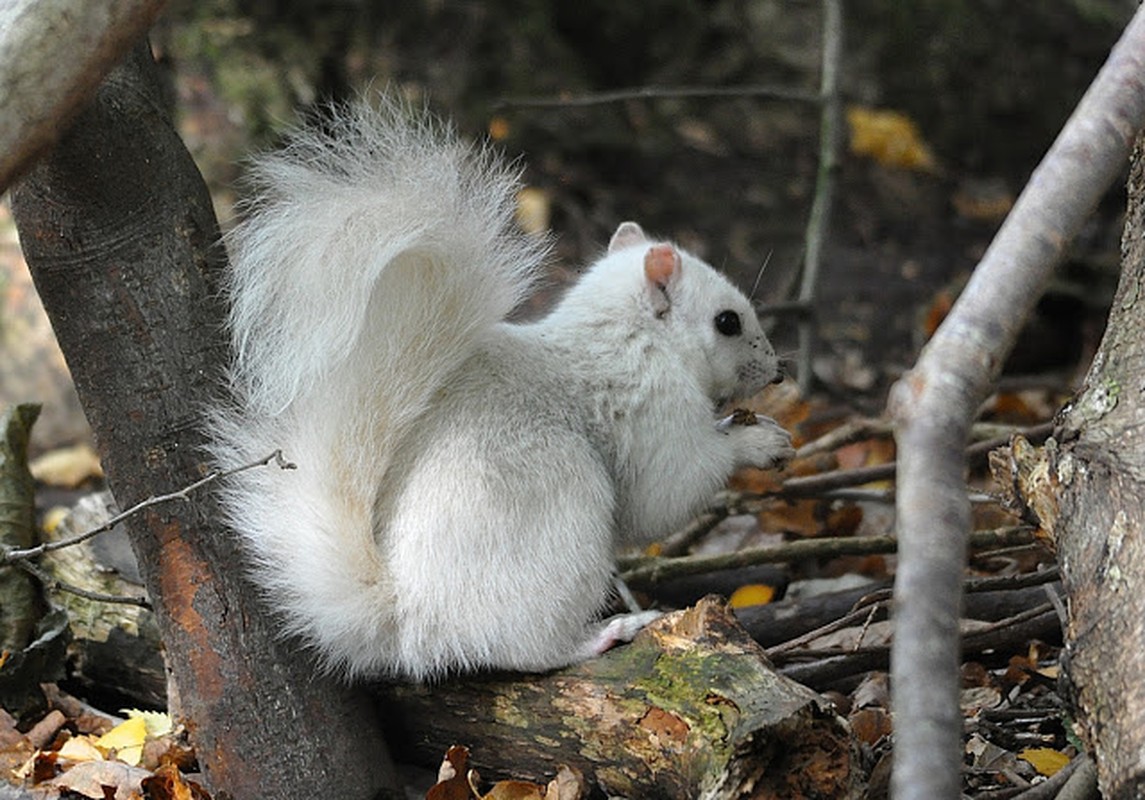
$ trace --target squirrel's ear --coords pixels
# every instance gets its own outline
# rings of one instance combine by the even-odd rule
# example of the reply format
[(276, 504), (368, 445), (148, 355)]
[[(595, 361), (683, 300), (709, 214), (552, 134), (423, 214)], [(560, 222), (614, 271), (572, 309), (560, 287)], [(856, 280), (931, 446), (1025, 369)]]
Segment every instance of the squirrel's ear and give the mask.
[(657, 244), (648, 249), (644, 257), (644, 270), (648, 291), (656, 316), (663, 317), (671, 307), (671, 294), (669, 290), (670, 285), (678, 279), (682, 266), (681, 256), (674, 246), (667, 244)]
[(642, 228), (636, 222), (626, 221), (621, 223), (611, 238), (608, 248), (609, 253), (625, 248), (647, 243), (648, 240)]

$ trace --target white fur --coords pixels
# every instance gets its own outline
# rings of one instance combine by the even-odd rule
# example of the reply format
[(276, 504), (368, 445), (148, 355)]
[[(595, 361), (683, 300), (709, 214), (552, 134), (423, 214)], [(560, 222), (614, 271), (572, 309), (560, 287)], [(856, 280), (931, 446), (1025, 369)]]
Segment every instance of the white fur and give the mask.
[[(420, 679), (481, 666), (543, 671), (585, 657), (625, 625), (603, 628), (595, 619), (609, 596), (613, 549), (618, 538), (641, 540), (669, 533), (701, 508), (739, 464), (770, 466), (790, 455), (789, 437), (774, 424), (716, 427), (717, 403), (757, 392), (776, 376), (777, 361), (746, 299), (715, 271), (685, 252), (666, 287), (651, 286), (643, 268), (650, 243), (636, 225), (622, 225), (608, 255), (592, 266), (547, 319), (523, 326), (503, 322), (537, 275), (544, 244), (511, 231), (516, 178), (486, 152), (464, 146), (438, 126), (385, 100), (379, 110), (360, 105), (340, 112), (325, 134), (303, 129), (282, 152), (255, 161), (248, 217), (230, 239), (234, 406), (214, 415), (214, 453), (223, 468), (241, 465), (281, 448), (297, 470), (259, 469), (235, 475), (224, 493), (224, 507), (251, 554), (253, 576), (293, 633), (315, 648), (328, 666), (353, 675), (402, 675)], [(715, 314), (731, 309), (743, 319), (743, 335), (724, 337), (712, 325)]]

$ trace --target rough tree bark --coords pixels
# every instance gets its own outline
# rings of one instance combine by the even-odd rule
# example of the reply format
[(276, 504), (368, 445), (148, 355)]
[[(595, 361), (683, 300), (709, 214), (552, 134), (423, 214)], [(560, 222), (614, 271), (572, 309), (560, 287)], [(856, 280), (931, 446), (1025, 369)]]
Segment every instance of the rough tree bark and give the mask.
[(1102, 797), (1113, 800), (1145, 796), (1145, 683), (1141, 659), (1145, 640), (1145, 456), (1145, 409), (1141, 388), (1145, 379), (1145, 242), (1145, 138), (1137, 138), (1129, 184), (1129, 207), (1122, 245), (1122, 271), (1104, 337), (1080, 392), (1061, 414), (1054, 437), (1038, 450), (1016, 441), (1008, 460), (994, 459), (995, 476), (1011, 479), (1014, 499), (1053, 535), (1069, 600), (1065, 662), (1076, 715), (1090, 751), (1095, 755)]
[(1121, 276), (1102, 343), (1081, 391), (1062, 416), (1055, 438), (1063, 443), (1055, 471), (1059, 487), (1059, 517), (1054, 527), (1064, 583), (1068, 591), (1070, 615), (1066, 635), (1068, 673), (1088, 743), (1097, 760), (1099, 785), (1106, 800), (1141, 797), (1145, 792), (1145, 682), (1142, 660), (1145, 643), (1145, 478), (1145, 404), (1142, 400), (1145, 362), (1145, 252), (1145, 139), (1138, 138), (1129, 186), (1129, 210), (1123, 239)]
[(917, 365), (894, 387), (890, 401), (898, 446), (897, 526), (900, 543), (896, 590), (896, 631), (892, 654), (896, 740), (893, 791), (896, 798), (954, 799), (960, 795), (961, 719), (958, 706), (959, 664), (957, 624), (961, 577), (970, 525), (970, 508), (964, 485), (964, 450), (972, 417), (989, 390), (1023, 323), (1037, 300), (1052, 269), (1104, 191), (1122, 169), (1132, 140), (1145, 121), (1145, 11), (1140, 8), (1104, 67), (1027, 186), (952, 311), (920, 357)]
[[(177, 490), (202, 475), (205, 468), (199, 417), (220, 386), (221, 369), (228, 358), (218, 280), (225, 258), (207, 189), (161, 108), (150, 51), (143, 45), (105, 81), (94, 100), (47, 158), (35, 166), (14, 191), (13, 208), (25, 255), (72, 372), (112, 488), (122, 504)], [(213, 503), (199, 495), (190, 504), (155, 506), (127, 523), (146, 587), (155, 606), (182, 715), (189, 727), (211, 788), (236, 798), (373, 797), (393, 784), (373, 702), (313, 672), (310, 661), (276, 642), (272, 621), (258, 608), (253, 590), (241, 577), (236, 542), (218, 522)]]

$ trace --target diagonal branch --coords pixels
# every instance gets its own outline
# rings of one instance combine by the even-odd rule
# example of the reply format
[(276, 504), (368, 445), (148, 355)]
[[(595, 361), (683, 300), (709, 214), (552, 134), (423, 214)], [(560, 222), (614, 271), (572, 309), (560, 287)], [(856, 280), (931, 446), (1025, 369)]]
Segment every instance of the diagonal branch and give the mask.
[(891, 793), (900, 800), (919, 798), (947, 800), (959, 797), (960, 733), (957, 616), (970, 513), (964, 490), (964, 455), (970, 422), (1058, 261), (1096, 203), (1124, 167), (1135, 134), (1145, 123), (1145, 10), (1140, 8), (1106, 63), (1027, 186), (948, 317), (922, 353), (915, 368), (894, 386), (890, 400), (899, 452), (898, 495), (899, 568), (896, 583), (896, 635), (892, 655), (897, 750)]
[(102, 79), (146, 32), (164, 4), (162, 0), (110, 0), (94, 3), (83, 0), (9, 0), (0, 6), (0, 96), (5, 110), (0, 116), (0, 193), (42, 153), (49, 148), (94, 93)]

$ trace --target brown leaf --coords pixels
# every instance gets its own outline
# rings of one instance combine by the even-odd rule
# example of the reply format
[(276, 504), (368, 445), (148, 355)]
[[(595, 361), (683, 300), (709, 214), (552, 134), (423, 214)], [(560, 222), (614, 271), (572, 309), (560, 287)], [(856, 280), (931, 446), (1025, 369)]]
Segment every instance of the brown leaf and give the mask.
[(872, 746), (892, 733), (892, 719), (889, 713), (883, 708), (869, 707), (858, 710), (848, 718), (855, 737), (861, 742)]
[(141, 786), (151, 800), (211, 800), (205, 789), (193, 781), (188, 780), (172, 765), (168, 764), (161, 767), (150, 777), (143, 779)]
[[(49, 786), (70, 791), (87, 798), (114, 798), (114, 800), (130, 800), (139, 796), (143, 790), (143, 785), (149, 778), (149, 772), (117, 761), (87, 761), (75, 765), (59, 776), (47, 782)], [(160, 794), (152, 792), (149, 796), (154, 800), (184, 800), (181, 796)], [(195, 796), (187, 795), (185, 800), (209, 800), (206, 795)]]
[(464, 746), (454, 745), (447, 751), (439, 768), (438, 783), (429, 789), (426, 795), (426, 800), (470, 800), (474, 795), (470, 788), (466, 769), (470, 750)]
[(506, 780), (498, 782), (493, 785), (488, 793), (483, 796), (480, 800), (544, 800), (544, 789), (540, 785), (525, 781)]
[(544, 800), (580, 800), (587, 794), (587, 785), (583, 775), (578, 769), (565, 765), (561, 765), (558, 770), (558, 775), (547, 785)]

